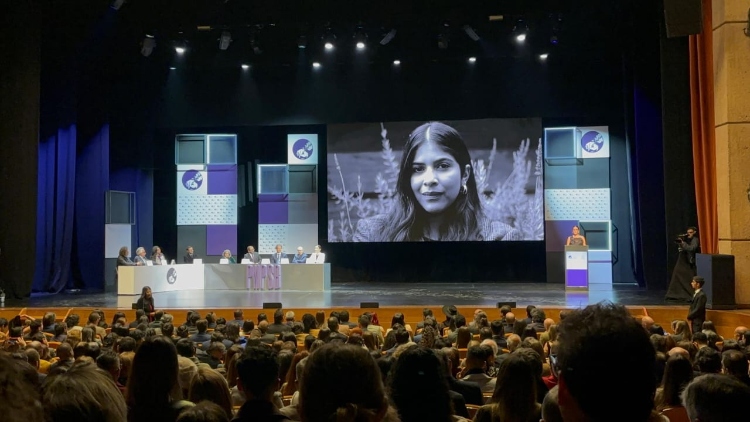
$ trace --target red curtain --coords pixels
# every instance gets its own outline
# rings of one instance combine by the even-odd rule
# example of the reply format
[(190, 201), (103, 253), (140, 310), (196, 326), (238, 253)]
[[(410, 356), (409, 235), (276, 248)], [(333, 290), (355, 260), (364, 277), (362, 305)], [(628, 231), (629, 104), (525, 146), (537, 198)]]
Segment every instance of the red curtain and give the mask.
[(699, 233), (702, 253), (718, 253), (718, 229), (716, 177), (715, 130), (714, 107), (714, 91), (712, 37), (712, 9), (711, 0), (703, 0), (703, 33), (689, 37), (692, 139), (695, 187)]

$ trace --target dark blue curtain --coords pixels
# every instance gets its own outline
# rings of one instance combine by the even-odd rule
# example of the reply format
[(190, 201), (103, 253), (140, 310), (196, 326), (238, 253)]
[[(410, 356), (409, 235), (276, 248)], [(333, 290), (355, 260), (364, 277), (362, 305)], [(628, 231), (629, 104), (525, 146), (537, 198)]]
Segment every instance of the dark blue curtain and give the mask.
[(36, 263), (35, 275), (32, 290), (36, 291), (57, 293), (65, 287), (71, 274), (71, 260), (73, 239), (76, 167), (76, 139), (77, 131), (74, 123), (52, 132), (54, 133), (41, 141), (39, 146)]

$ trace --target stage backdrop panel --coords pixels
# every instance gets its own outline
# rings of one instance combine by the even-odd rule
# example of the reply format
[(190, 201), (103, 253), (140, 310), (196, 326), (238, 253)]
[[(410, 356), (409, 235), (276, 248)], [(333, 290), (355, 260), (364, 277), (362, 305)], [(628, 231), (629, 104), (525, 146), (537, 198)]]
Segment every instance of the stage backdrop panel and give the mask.
[[(327, 142), (328, 242), (417, 241), (426, 240), (424, 227), (432, 214), (446, 218), (452, 228), (442, 230), (437, 240), (544, 240), (543, 199), (542, 128), (540, 119), (496, 119), (445, 121), (431, 125), (428, 131), (423, 122), (399, 122), (328, 125)], [(401, 169), (401, 159), (411, 135), (422, 140), (448, 139), (455, 152), (450, 154), (443, 148), (428, 148), (433, 142), (426, 142), (427, 147), (413, 148), (405, 165)], [(474, 214), (464, 209), (456, 210), (463, 202), (471, 202), (478, 211)], [(480, 227), (479, 234), (464, 229), (473, 223)], [(401, 185), (396, 185), (402, 172), (410, 172)], [(380, 230), (399, 225), (400, 231)], [(457, 157), (468, 155), (468, 161)], [(406, 210), (413, 210), (414, 218)], [(465, 183), (468, 193), (463, 193)]]

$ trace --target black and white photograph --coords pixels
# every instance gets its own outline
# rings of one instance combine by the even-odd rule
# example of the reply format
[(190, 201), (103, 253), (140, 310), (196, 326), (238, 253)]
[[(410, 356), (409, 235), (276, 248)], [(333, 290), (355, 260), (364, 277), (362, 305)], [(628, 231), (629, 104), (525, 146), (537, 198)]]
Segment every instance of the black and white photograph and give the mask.
[(541, 119), (535, 118), (441, 121), (361, 123), (328, 125), (327, 133), (328, 242), (498, 241), (538, 241), (544, 239), (542, 127)]

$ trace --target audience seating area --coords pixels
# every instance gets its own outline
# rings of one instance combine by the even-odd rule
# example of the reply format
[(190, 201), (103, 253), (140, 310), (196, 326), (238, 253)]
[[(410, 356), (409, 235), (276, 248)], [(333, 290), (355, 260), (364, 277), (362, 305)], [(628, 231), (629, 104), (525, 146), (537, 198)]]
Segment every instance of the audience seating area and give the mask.
[[(727, 421), (735, 410), (711, 408), (718, 390), (741, 401), (750, 399), (750, 313), (742, 311), (709, 311), (701, 333), (692, 333), (684, 319), (687, 307), (622, 307), (611, 305), (593, 305), (581, 310), (538, 307), (493, 309), (458, 306), (306, 309), (165, 309), (146, 315), (142, 311), (92, 308), (0, 309), (0, 408), (20, 410), (3, 413), (13, 422), (62, 421), (91, 418), (109, 421), (177, 421), (182, 422), (363, 420), (376, 422), (541, 420), (547, 422), (599, 419), (600, 411), (611, 421), (678, 422), (701, 419), (697, 412), (727, 412)], [(557, 402), (558, 382), (561, 373), (578, 408), (562, 411)], [(606, 389), (597, 388), (603, 370), (617, 370), (617, 380), (608, 380)], [(623, 400), (622, 415), (610, 413), (619, 406), (609, 400)]]

